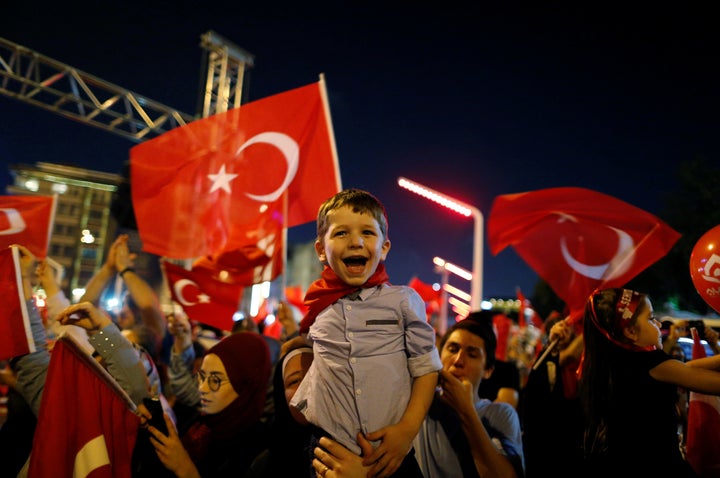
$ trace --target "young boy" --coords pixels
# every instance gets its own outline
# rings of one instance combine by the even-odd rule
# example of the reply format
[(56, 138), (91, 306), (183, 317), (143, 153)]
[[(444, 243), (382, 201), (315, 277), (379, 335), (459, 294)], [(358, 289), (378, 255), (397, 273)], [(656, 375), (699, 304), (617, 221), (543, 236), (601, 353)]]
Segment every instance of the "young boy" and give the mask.
[(390, 249), (385, 209), (378, 199), (368, 192), (349, 188), (328, 199), (319, 209), (315, 247), (319, 259), (325, 266), (321, 278), (312, 284), (305, 297), (309, 312), (301, 323), (300, 333), (313, 343), (314, 361), (291, 402), (318, 431), (318, 436), (327, 434), (358, 454), (357, 433), (363, 433), (375, 446), (374, 452), (364, 460), (366, 465), (373, 465), (372, 472), (379, 476), (423, 476), (411, 451), (413, 441), (428, 411), (442, 366), (435, 344), (435, 333), (426, 316), (424, 302), (411, 287), (390, 285), (383, 263)]

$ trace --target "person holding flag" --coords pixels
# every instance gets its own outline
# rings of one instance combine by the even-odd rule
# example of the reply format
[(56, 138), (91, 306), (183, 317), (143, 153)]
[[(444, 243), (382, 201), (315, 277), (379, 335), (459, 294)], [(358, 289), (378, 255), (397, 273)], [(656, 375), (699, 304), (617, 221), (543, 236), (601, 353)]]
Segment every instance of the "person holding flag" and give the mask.
[(584, 314), (584, 349), (579, 386), (585, 421), (584, 456), (585, 473), (579, 472), (580, 476), (603, 477), (619, 474), (623, 476), (659, 476), (690, 477), (697, 476), (682, 454), (679, 445), (676, 409), (677, 387), (713, 395), (720, 395), (720, 356), (707, 357), (682, 363), (664, 352), (661, 340), (660, 324), (653, 314), (653, 306), (647, 294), (623, 288), (609, 288), (595, 291), (587, 297)]
[[(45, 326), (33, 299), (35, 275), (38, 270), (36, 256), (27, 248), (20, 245), (13, 245), (18, 251), (22, 295), (26, 304), (35, 351), (15, 357), (9, 362), (16, 379), (13, 387), (20, 393), (38, 419), (33, 446), (34, 459), (28, 461), (30, 476), (36, 476), (38, 466), (44, 469), (53, 468), (55, 454), (44, 456), (55, 445), (62, 442), (65, 451), (74, 452), (73, 447), (80, 449), (86, 444), (73, 442), (81, 435), (77, 432), (81, 425), (72, 430), (51, 425), (55, 422), (55, 417), (82, 414), (84, 422), (98, 424), (97, 418), (107, 412), (73, 405), (73, 401), (63, 400), (53, 394), (59, 389), (54, 386), (47, 390), (46, 381), (54, 377), (53, 384), (60, 384), (66, 390), (82, 388), (84, 384), (62, 384), (64, 367), (52, 367)], [(125, 338), (107, 314), (88, 302), (83, 302), (66, 307), (56, 318), (64, 326), (79, 326), (87, 331), (88, 341), (102, 361), (107, 372), (95, 373), (96, 378), (104, 374), (108, 376), (99, 380), (109, 384), (107, 390), (110, 395), (111, 389), (124, 398), (117, 402), (119, 407), (131, 415), (136, 411), (138, 423), (151, 418), (142, 405), (143, 399), (152, 396), (138, 355), (132, 343)], [(86, 349), (72, 339), (68, 339), (77, 356), (86, 356), (85, 362), (95, 362)], [(127, 443), (115, 442), (120, 447), (134, 445), (135, 439), (133, 434)], [(76, 404), (85, 401), (86, 397), (76, 398)], [(58, 459), (67, 461), (68, 454)], [(131, 466), (128, 462), (120, 466)], [(56, 354), (53, 348), (52, 358)], [(63, 470), (59, 464), (57, 470)]]

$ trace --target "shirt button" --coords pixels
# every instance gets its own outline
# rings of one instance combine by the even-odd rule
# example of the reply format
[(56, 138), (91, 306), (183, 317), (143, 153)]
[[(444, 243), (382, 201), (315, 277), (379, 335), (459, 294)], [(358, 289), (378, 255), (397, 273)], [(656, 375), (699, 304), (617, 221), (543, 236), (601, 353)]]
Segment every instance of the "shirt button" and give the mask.
[(362, 391), (361, 389), (357, 389), (356, 391), (356, 395), (362, 395)]
[(350, 311), (351, 309), (352, 311), (352, 306), (350, 305), (346, 305), (346, 310)]
[(353, 332), (349, 332), (348, 335), (349, 338), (353, 338), (354, 337), (354, 333)]
[(353, 356), (350, 360), (350, 362), (354, 364), (355, 362), (356, 364), (356, 358), (354, 357)]

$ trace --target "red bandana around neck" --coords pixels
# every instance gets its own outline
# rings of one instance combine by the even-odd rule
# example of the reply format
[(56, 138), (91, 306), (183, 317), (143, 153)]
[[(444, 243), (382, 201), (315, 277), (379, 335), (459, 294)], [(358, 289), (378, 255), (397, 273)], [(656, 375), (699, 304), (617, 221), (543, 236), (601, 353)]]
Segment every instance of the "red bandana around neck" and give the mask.
[(321, 278), (312, 283), (307, 292), (304, 299), (304, 303), (309, 309), (307, 313), (300, 323), (300, 334), (306, 334), (320, 312), (341, 298), (359, 289), (370, 288), (388, 282), (389, 278), (383, 263), (379, 263), (377, 268), (373, 275), (360, 287), (349, 285), (342, 281), (329, 266), (325, 266), (322, 272)]

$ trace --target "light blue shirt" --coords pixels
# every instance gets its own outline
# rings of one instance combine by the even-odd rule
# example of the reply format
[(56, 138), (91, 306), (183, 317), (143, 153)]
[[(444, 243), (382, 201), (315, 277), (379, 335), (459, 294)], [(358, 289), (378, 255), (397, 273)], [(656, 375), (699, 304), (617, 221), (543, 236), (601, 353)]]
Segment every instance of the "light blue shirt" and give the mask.
[[(451, 444), (450, 433), (454, 439), (467, 443), (468, 440), (463, 431), (457, 415), (448, 405), (442, 404), (438, 394), (413, 443), (416, 458), (425, 477), (432, 478), (455, 477), (463, 476), (459, 456)], [(520, 477), (524, 476), (524, 458), (521, 426), (517, 412), (509, 403), (495, 402), (480, 398), (475, 403), (475, 409), (485, 428), (499, 452), (507, 456)]]
[(301, 410), (309, 422), (321, 428), (335, 439), (357, 454), (361, 452), (356, 440), (358, 431), (369, 433), (399, 422), (407, 408), (414, 378), (439, 371), (442, 367), (435, 343), (435, 332), (427, 320), (424, 301), (411, 287), (384, 285), (361, 290), (357, 301), (343, 297), (320, 313), (311, 327), (308, 336), (313, 342), (314, 360), (290, 404)]

